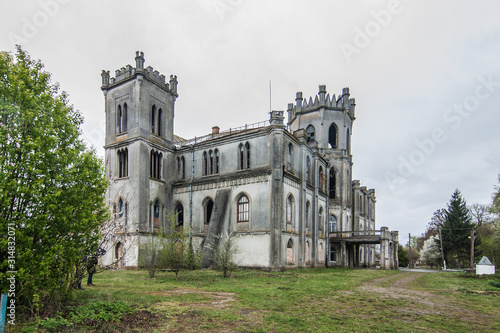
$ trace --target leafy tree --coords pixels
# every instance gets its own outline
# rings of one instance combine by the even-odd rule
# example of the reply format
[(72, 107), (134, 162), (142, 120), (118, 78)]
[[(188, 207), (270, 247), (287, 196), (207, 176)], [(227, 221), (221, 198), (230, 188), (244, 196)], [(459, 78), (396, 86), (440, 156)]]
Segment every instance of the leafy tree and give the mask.
[(446, 260), (451, 267), (455, 259), (457, 267), (465, 267), (465, 260), (469, 257), (470, 245), (470, 241), (469, 237), (474, 226), (468, 209), (466, 205), (466, 201), (462, 198), (460, 191), (456, 189), (451, 198), (446, 211), (446, 217), (445, 222), (442, 228), (442, 235), (443, 249)]
[(441, 263), (442, 259), (439, 238), (436, 236), (430, 236), (424, 243), (422, 248), (420, 252), (420, 258), (423, 262), (432, 267)]
[(197, 260), (193, 259), (194, 252), (189, 235), (189, 230), (184, 227), (176, 225), (176, 221), (175, 214), (169, 213), (167, 215), (167, 219), (170, 223), (170, 230), (164, 235), (166, 242), (163, 249), (163, 253), (165, 262), (165, 267), (176, 273), (176, 280), (179, 276), (179, 272), (183, 269), (193, 268), (193, 266)]
[[(58, 85), (51, 83), (50, 74), (44, 71), (42, 63), (31, 59), (19, 46), (15, 56), (6, 52), (0, 52), (0, 236), (0, 287), (3, 292), (8, 288), (6, 278), (12, 274), (7, 271), (16, 271), (16, 287), (17, 309), (35, 312), (48, 304), (54, 306), (69, 298), (76, 264), (82, 261), (85, 255), (96, 250), (99, 239), (99, 228), (108, 217), (104, 196), (107, 186), (103, 163), (79, 138), (83, 117), (69, 104), (67, 94), (59, 91)], [(6, 237), (9, 231), (15, 231), (15, 239)], [(8, 261), (11, 254), (15, 261)]]
[(399, 243), (398, 254), (399, 267), (408, 267), (409, 263), (408, 254), (407, 250), (400, 244)]

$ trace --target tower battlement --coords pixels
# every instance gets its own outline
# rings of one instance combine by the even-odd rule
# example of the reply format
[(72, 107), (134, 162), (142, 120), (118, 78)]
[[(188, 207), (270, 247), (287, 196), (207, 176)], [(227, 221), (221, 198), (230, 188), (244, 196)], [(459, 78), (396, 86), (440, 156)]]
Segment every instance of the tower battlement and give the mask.
[(334, 110), (343, 111), (345, 110), (350, 113), (353, 118), (355, 113), (355, 98), (350, 98), (349, 88), (343, 88), (341, 95), (337, 98), (334, 93), (331, 97), (326, 89), (326, 85), (319, 85), (319, 91), (313, 100), (312, 95), (308, 100), (303, 98), (302, 92), (297, 92), (296, 94), (295, 103), (288, 103), (288, 109), (289, 121), (295, 118), (296, 114), (311, 112), (323, 108)]
[(151, 66), (144, 68), (144, 63), (145, 61), (143, 52), (137, 51), (135, 59), (136, 63), (136, 67), (132, 67), (130, 64), (115, 71), (115, 77), (110, 77), (110, 71), (103, 70), (101, 74), (102, 78), (102, 84), (101, 88), (103, 91), (136, 77), (136, 76), (140, 75), (155, 83), (163, 89), (177, 96), (177, 76), (173, 75), (170, 75), (170, 81), (166, 83), (166, 76), (153, 69)]

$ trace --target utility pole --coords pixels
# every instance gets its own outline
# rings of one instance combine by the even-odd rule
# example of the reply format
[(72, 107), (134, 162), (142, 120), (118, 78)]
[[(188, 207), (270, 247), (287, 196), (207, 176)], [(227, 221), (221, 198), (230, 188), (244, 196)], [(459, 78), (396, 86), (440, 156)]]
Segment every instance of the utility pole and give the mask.
[(473, 228), (471, 231), (471, 237), (470, 235), (471, 243), (471, 251), (470, 268), (473, 269), (474, 269), (474, 247), (475, 235), (475, 231)]
[(411, 258), (411, 233), (409, 233), (409, 237), (408, 250), (409, 268), (411, 268), (411, 263), (412, 265)]
[(444, 270), (446, 270), (446, 262), (444, 257), (443, 244), (441, 232), (441, 228), (439, 228), (439, 232), (441, 247), (442, 258), (444, 267)]

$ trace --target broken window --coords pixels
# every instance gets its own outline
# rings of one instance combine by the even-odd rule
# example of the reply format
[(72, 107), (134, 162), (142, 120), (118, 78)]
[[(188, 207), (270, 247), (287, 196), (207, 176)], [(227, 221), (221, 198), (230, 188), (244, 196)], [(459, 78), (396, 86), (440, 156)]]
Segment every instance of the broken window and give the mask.
[(207, 198), (205, 201), (204, 208), (204, 224), (209, 224), (211, 218), (214, 205), (214, 203), (212, 199), (211, 198)]
[(157, 135), (160, 136), (162, 135), (162, 110), (161, 107), (158, 111), (157, 122)]
[(154, 105), (152, 106), (151, 117), (151, 132), (154, 133), (155, 133), (155, 129), (156, 113), (156, 106)]
[(184, 216), (183, 205), (179, 202), (178, 202), (175, 207), (175, 211), (176, 227), (182, 227), (184, 222)]
[(337, 148), (337, 141), (338, 143), (337, 136), (337, 131), (338, 133), (337, 127), (335, 123), (332, 123), (329, 129), (329, 141), (328, 139), (329, 144), (329, 148)]
[(310, 142), (315, 140), (315, 130), (314, 126), (310, 125), (306, 129), (307, 141)]
[(336, 174), (334, 169), (333, 166), (330, 170), (329, 174), (330, 178), (329, 183), (329, 198), (331, 199), (335, 199), (336, 197)]

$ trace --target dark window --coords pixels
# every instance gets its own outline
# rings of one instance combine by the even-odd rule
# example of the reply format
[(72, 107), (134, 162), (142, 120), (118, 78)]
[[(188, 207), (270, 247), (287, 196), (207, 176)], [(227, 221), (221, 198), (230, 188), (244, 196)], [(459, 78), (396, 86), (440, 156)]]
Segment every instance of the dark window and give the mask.
[(122, 198), (121, 199), (120, 197), (118, 206), (119, 208), (119, 218), (122, 218), (124, 215), (124, 202)]
[(244, 169), (244, 159), (245, 153), (243, 144), (240, 144), (239, 147), (239, 169)]
[(125, 132), (127, 129), (127, 104), (125, 103), (123, 108), (123, 110), (121, 105), (118, 106), (117, 115), (117, 132), (120, 133)]
[(246, 169), (250, 168), (250, 146), (248, 142), (247, 143), (238, 145), (238, 149), (239, 159), (238, 163), (239, 169)]
[(237, 203), (237, 222), (248, 222), (249, 220), (249, 200), (247, 196), (245, 195), (241, 195), (238, 200)]
[(178, 179), (185, 179), (185, 160), (183, 156), (177, 158), (177, 173)]
[(216, 148), (214, 152), (215, 158), (215, 162), (214, 171), (217, 175), (219, 172), (219, 165), (220, 159), (219, 152)]
[(307, 156), (306, 161), (306, 180), (309, 182), (311, 182), (311, 175), (312, 177), (311, 168), (311, 161), (309, 156)]
[(155, 133), (155, 129), (156, 113), (156, 109), (155, 105), (152, 106), (151, 119), (151, 132), (154, 133)]
[(212, 174), (214, 173), (214, 155), (212, 150), (209, 150), (209, 173)]
[(335, 123), (332, 123), (329, 129), (329, 144), (330, 148), (337, 148), (337, 141), (338, 143), (337, 136), (337, 131), (338, 133), (337, 127)]
[(204, 222), (205, 224), (209, 224), (211, 217), (213, 209), (214, 203), (212, 199), (209, 198), (205, 200), (204, 209)]
[(308, 201), (306, 201), (306, 220), (305, 227), (308, 228), (309, 228), (310, 214), (310, 202)]
[(250, 146), (248, 142), (245, 144), (246, 158), (246, 164), (245, 162), (246, 168), (250, 168)]
[(346, 149), (348, 154), (350, 154), (350, 138), (349, 129), (347, 129), (346, 136)]
[(124, 148), (126, 149), (122, 149), (117, 152), (118, 158), (118, 177), (120, 178), (127, 177), (128, 175), (128, 149)]
[(319, 214), (319, 230), (320, 232), (323, 231), (323, 227), (325, 222), (324, 223), (323, 214), (323, 209), (324, 208), (320, 207)]
[(159, 227), (160, 207), (159, 204), (159, 200), (157, 199), (154, 204), (153, 211), (153, 227), (156, 229), (160, 228)]
[(330, 170), (329, 190), (329, 198), (331, 199), (335, 199), (336, 197), (336, 174), (334, 169), (333, 166)]
[(157, 126), (157, 135), (160, 136), (162, 135), (162, 111), (161, 107), (158, 111), (158, 114), (157, 119), (158, 117)]
[(203, 173), (201, 174), (206, 175), (208, 174), (208, 160), (207, 153), (205, 152), (203, 152), (203, 162), (202, 160), (203, 165), (202, 167)]
[(126, 103), (124, 103), (124, 105), (122, 117), (122, 130), (123, 132), (127, 131), (127, 118), (128, 108)]
[(184, 215), (183, 206), (181, 203), (177, 203), (177, 204), (175, 207), (176, 226), (178, 227), (182, 227), (184, 222)]
[(293, 155), (293, 147), (291, 143), (288, 145), (287, 164), (287, 170), (292, 171)]
[(161, 179), (161, 174), (162, 158), (162, 154), (153, 150), (151, 150), (150, 157), (150, 177), (153, 178), (157, 179)]
[(307, 140), (309, 142), (315, 140), (315, 130), (314, 126), (310, 125), (309, 125), (306, 130)]
[(330, 261), (336, 261), (336, 248), (334, 244), (331, 244), (330, 247)]

